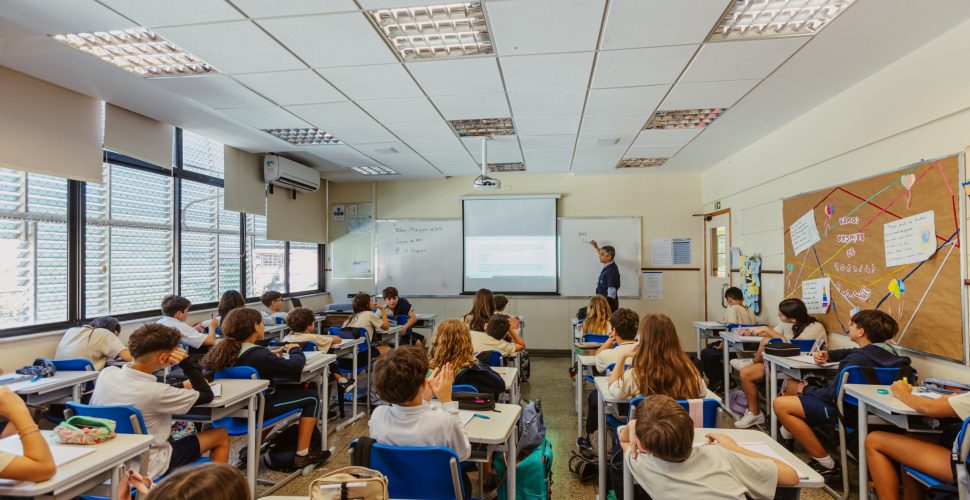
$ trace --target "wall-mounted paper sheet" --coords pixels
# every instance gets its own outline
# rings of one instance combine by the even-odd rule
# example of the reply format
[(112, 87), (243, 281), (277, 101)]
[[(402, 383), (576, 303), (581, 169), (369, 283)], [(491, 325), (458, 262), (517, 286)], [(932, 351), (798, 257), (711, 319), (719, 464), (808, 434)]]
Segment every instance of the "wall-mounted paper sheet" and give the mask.
[(809, 314), (825, 314), (831, 304), (830, 283), (830, 277), (802, 281), (802, 300), (806, 305)]
[(884, 239), (886, 267), (892, 267), (921, 262), (932, 256), (936, 249), (935, 215), (933, 210), (884, 224)]
[(642, 284), (641, 288), (642, 294), (642, 298), (654, 300), (662, 300), (664, 297), (663, 276), (663, 272), (651, 272), (642, 272)]
[(797, 220), (790, 226), (789, 230), (793, 251), (797, 255), (806, 250), (820, 240), (820, 236), (817, 227), (813, 210), (809, 210), (808, 212)]

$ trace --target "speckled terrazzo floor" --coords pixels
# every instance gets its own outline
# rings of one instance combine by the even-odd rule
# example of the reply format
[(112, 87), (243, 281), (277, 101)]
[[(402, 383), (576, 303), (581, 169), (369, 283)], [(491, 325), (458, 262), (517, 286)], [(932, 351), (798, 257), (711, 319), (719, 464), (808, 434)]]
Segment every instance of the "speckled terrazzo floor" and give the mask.
[[(574, 389), (567, 375), (569, 358), (554, 358), (532, 357), (531, 381), (522, 387), (522, 394), (526, 399), (541, 398), (548, 436), (555, 452), (553, 468), (553, 499), (594, 499), (596, 495), (596, 480), (580, 484), (568, 470), (568, 457), (575, 444), (576, 418), (574, 406)], [(367, 419), (361, 419), (340, 433), (331, 433), (328, 445), (336, 448), (335, 456), (325, 465), (324, 471), (330, 471), (349, 465), (348, 443), (352, 440), (367, 433)], [(317, 470), (309, 477), (298, 477), (273, 494), (307, 496), (310, 481), (323, 472)], [(801, 499), (826, 499), (831, 498), (821, 490), (802, 490)], [(233, 452), (231, 456), (235, 456), (242, 444), (240, 439), (233, 443)], [(732, 426), (732, 421), (724, 417), (722, 427)], [(852, 465), (850, 472), (853, 478), (857, 471)], [(270, 472), (271, 477), (280, 475)], [(264, 467), (262, 474), (267, 474)]]

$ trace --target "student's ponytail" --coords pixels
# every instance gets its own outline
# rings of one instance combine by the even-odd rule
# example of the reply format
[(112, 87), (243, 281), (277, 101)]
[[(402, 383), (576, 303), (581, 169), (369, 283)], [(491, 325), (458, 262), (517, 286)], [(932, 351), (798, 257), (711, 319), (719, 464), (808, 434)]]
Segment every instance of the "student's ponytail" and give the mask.
[(779, 303), (779, 311), (787, 318), (794, 320), (792, 330), (795, 337), (797, 337), (803, 332), (805, 328), (813, 323), (818, 322), (818, 320), (809, 314), (806, 305), (799, 298), (786, 299)]
[(201, 362), (204, 368), (213, 371), (218, 371), (234, 365), (242, 350), (242, 343), (255, 333), (256, 325), (262, 323), (262, 316), (258, 311), (248, 308), (237, 308), (229, 312), (223, 320), (221, 330), (224, 336), (223, 341), (212, 347), (204, 357)]
[(242, 342), (226, 336), (223, 341), (211, 348), (201, 360), (202, 366), (206, 369), (215, 372), (234, 365), (242, 349)]

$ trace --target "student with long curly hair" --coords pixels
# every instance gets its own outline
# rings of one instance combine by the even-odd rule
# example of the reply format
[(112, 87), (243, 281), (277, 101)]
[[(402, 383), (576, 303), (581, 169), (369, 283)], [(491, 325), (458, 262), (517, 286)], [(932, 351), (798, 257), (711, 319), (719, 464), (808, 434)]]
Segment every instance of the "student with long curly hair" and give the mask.
[(433, 338), (430, 350), (430, 368), (433, 370), (449, 364), (455, 371), (454, 384), (466, 384), (474, 386), (479, 392), (486, 393), (499, 394), (505, 391), (505, 383), (501, 376), (488, 366), (481, 363), (474, 355), (469, 328), (461, 321), (454, 319), (450, 319), (442, 322), (437, 328)]
[[(306, 359), (300, 345), (292, 343), (272, 350), (255, 344), (264, 337), (263, 315), (255, 309), (239, 308), (229, 312), (222, 324), (224, 340), (211, 349), (202, 361), (203, 366), (215, 372), (233, 366), (249, 366), (256, 369), (261, 379), (281, 378), (298, 381), (305, 365)], [(273, 385), (266, 398), (264, 418), (270, 418), (297, 409), (302, 410), (298, 431), (297, 450), (293, 465), (298, 468), (321, 463), (329, 458), (330, 451), (309, 450), (313, 430), (316, 425), (320, 400), (316, 389), (293, 385)]]
[[(618, 359), (615, 368), (610, 377), (610, 393), (617, 398), (629, 399), (641, 395), (662, 394), (677, 400), (703, 398), (708, 391), (699, 372), (681, 347), (674, 324), (668, 316), (661, 314), (648, 314), (641, 320), (639, 330), (639, 343), (636, 350), (622, 353)], [(632, 366), (628, 371), (624, 366), (627, 359), (632, 357)]]
[(595, 295), (589, 298), (587, 309), (587, 315), (581, 326), (582, 333), (605, 335), (610, 332), (610, 326), (609, 321), (611, 314), (610, 307), (605, 297), (599, 295)]
[(484, 331), (489, 320), (495, 312), (495, 305), (493, 293), (489, 289), (483, 288), (477, 291), (474, 297), (471, 311), (464, 316), (463, 320), (470, 330), (479, 331)]

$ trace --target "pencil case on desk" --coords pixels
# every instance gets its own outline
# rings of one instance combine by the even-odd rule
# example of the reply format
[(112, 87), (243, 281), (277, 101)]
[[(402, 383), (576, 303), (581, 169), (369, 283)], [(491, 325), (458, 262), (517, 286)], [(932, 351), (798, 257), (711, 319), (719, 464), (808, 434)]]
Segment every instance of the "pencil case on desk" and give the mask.
[(453, 400), (458, 402), (459, 410), (487, 411), (494, 410), (496, 403), (495, 398), (493, 394), (470, 392), (457, 392), (453, 394)]
[(926, 390), (943, 394), (960, 394), (970, 391), (970, 385), (948, 379), (940, 378), (926, 378), (923, 384)]
[(787, 343), (770, 343), (764, 346), (764, 353), (767, 354), (782, 357), (790, 357), (799, 355), (801, 352), (799, 346)]
[(115, 427), (116, 423), (112, 420), (93, 417), (73, 416), (58, 424), (54, 429), (55, 441), (60, 444), (69, 444), (92, 445), (107, 441), (115, 437)]

